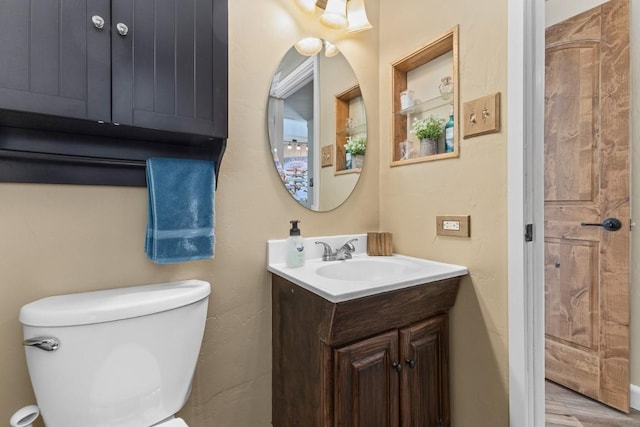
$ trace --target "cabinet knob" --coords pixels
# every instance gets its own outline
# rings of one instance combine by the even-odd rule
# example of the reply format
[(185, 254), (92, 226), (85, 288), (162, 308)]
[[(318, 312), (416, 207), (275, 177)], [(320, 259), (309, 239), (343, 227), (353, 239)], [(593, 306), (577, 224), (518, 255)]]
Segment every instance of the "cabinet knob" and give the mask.
[(104, 26), (104, 20), (101, 16), (97, 15), (93, 15), (91, 19), (94, 26), (98, 29), (102, 29)]
[(129, 30), (127, 25), (123, 23), (117, 23), (116, 26), (116, 28), (118, 32), (121, 36), (125, 36), (127, 35)]
[(392, 366), (397, 372), (401, 372), (402, 368), (402, 365), (397, 362), (394, 362), (393, 361)]
[(405, 361), (406, 363), (409, 367), (410, 368), (414, 368), (415, 366), (415, 361), (410, 359), (406, 359)]

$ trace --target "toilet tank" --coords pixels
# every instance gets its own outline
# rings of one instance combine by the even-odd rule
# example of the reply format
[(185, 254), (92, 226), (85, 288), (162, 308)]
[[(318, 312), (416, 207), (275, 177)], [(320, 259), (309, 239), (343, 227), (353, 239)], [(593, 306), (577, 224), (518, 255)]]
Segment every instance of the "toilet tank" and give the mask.
[(60, 346), (52, 352), (33, 346), (25, 346), (27, 364), (37, 403), (47, 427), (147, 427), (167, 418), (181, 409), (188, 397), (205, 327), (210, 286), (207, 282), (196, 280), (181, 281), (48, 297), (22, 306), (19, 318), (23, 326), (25, 341), (37, 337), (56, 338)]

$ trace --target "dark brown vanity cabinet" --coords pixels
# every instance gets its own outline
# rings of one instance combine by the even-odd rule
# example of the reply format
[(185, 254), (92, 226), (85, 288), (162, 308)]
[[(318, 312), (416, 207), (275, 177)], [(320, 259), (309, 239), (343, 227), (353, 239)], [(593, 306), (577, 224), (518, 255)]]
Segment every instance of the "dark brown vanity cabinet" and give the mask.
[(292, 426), (319, 427), (436, 427), (449, 425), (448, 347), (448, 311), (455, 301), (460, 278), (448, 279), (340, 303), (332, 303), (278, 276), (273, 275), (273, 426), (278, 427)]
[[(227, 0), (174, 0), (164, 1), (142, 0), (58, 0), (33, 2), (21, 0), (0, 0), (0, 109), (14, 112), (33, 113), (150, 129), (225, 138), (227, 134)], [(5, 114), (4, 120), (15, 126)], [(29, 120), (17, 120), (22, 126)], [(38, 122), (38, 116), (28, 118)]]

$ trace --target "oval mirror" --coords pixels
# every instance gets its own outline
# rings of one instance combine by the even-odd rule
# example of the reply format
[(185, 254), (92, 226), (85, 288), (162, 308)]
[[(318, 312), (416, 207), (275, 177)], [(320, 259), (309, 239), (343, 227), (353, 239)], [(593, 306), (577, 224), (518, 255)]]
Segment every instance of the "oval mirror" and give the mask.
[(348, 198), (358, 181), (365, 157), (367, 132), (365, 106), (356, 76), (350, 65), (343, 55), (335, 50), (334, 46), (324, 42), (325, 49), (313, 56), (303, 56), (293, 47), (286, 53), (274, 75), (268, 101), (267, 116), (270, 150), (276, 170), (287, 192), (302, 205), (314, 211), (328, 211), (336, 208)]

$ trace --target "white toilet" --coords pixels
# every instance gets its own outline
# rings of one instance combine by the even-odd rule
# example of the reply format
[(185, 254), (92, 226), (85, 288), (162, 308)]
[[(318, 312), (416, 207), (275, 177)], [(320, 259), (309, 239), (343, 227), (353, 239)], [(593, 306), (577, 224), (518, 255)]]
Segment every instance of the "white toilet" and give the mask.
[(192, 380), (204, 332), (210, 288), (210, 283), (197, 280), (182, 281), (49, 297), (22, 306), (19, 318), (24, 330), (26, 360), (38, 407), (47, 427), (173, 427), (188, 426), (183, 420), (173, 416), (183, 407), (190, 393)]

